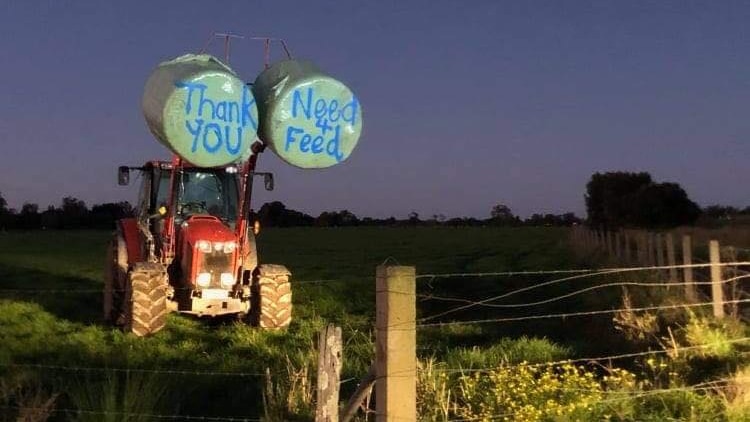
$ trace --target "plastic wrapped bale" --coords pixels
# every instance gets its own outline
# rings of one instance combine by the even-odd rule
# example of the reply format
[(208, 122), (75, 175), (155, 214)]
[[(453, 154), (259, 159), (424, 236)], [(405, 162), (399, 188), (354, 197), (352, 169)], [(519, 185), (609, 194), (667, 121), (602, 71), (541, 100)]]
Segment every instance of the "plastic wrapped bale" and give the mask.
[(257, 100), (260, 116), (259, 137), (282, 159), (292, 165), (303, 168), (323, 168), (333, 166), (347, 159), (358, 143), (363, 124), (361, 107), (357, 98), (347, 86), (322, 72), (309, 61), (285, 60), (273, 65), (260, 74), (253, 85), (254, 96)]
[(143, 111), (148, 127), (158, 140), (177, 155), (196, 166), (207, 167), (223, 166), (246, 159), (249, 155), (250, 146), (257, 137), (258, 111), (251, 89), (227, 66), (213, 56), (188, 54), (158, 65), (147, 81), (142, 103)]

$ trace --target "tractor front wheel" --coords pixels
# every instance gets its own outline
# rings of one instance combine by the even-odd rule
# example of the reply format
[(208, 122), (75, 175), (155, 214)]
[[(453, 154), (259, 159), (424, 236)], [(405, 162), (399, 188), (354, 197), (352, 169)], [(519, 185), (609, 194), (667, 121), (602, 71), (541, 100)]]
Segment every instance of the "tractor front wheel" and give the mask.
[(159, 264), (141, 263), (135, 265), (129, 274), (126, 292), (126, 307), (124, 328), (126, 332), (130, 332), (140, 337), (156, 333), (165, 327), (168, 310), (167, 305), (167, 297), (168, 277), (164, 267)]
[(273, 329), (278, 329), (286, 327), (291, 323), (292, 315), (292, 292), (289, 280), (291, 273), (285, 266), (264, 264), (257, 267), (253, 277), (252, 293), (251, 322), (260, 328)]

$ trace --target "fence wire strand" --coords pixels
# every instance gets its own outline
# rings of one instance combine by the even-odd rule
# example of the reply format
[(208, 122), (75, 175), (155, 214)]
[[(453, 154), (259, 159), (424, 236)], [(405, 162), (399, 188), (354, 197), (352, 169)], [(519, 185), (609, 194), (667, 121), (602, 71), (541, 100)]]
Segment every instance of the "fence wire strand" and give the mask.
[[(529, 307), (552, 303), (560, 300), (570, 298), (588, 292), (609, 287), (624, 287), (629, 286), (652, 287), (665, 287), (693, 285), (711, 285), (715, 283), (709, 281), (705, 282), (692, 282), (688, 283), (682, 282), (621, 282), (607, 283), (588, 287), (547, 299), (534, 302), (509, 304), (494, 304), (490, 302), (514, 295), (518, 293), (530, 290), (527, 286), (495, 297), (478, 301), (473, 301), (468, 299), (451, 297), (445, 297), (430, 295), (416, 295), (424, 300), (433, 300), (462, 302), (467, 304), (429, 317), (421, 318), (422, 322), (434, 319), (476, 306), (492, 308), (516, 308)], [(719, 284), (724, 284), (737, 281), (743, 279), (750, 278), (750, 275), (742, 275), (722, 280)], [(745, 293), (741, 289), (739, 293)]]
[[(715, 302), (702, 302), (689, 304), (667, 305), (633, 308), (621, 308), (605, 310), (600, 310), (553, 314), (533, 315), (518, 317), (495, 318), (460, 321), (456, 321), (432, 323), (419, 323), (415, 326), (419, 328), (455, 325), (479, 324), (497, 322), (497, 323), (530, 320), (574, 317), (583, 316), (591, 316), (609, 314), (626, 311), (631, 312), (672, 309), (700, 307), (705, 306), (713, 306)], [(736, 300), (728, 300), (720, 302), (723, 305), (729, 304), (750, 303), (750, 299), (738, 299)], [(392, 326), (402, 326), (407, 323), (403, 323)], [(422, 322), (423, 319), (418, 321)]]
[[(636, 267), (603, 269), (597, 272), (590, 272), (582, 274), (550, 280), (542, 283), (537, 283), (479, 301), (469, 301), (467, 304), (421, 319), (422, 322), (434, 319), (477, 306), (487, 306), (489, 303), (515, 295), (540, 288), (584, 278), (627, 272), (659, 269), (704, 267), (706, 265), (700, 264), (693, 264), (689, 265), (664, 266), (652, 267)], [(597, 289), (599, 287), (593, 286), (563, 296), (558, 299), (554, 298), (546, 301), (541, 301), (535, 304), (539, 304), (550, 303), (563, 298), (573, 296), (591, 290)], [(668, 284), (670, 285), (683, 285), (692, 284), (699, 285), (710, 284), (713, 282), (709, 281), (705, 282), (682, 283), (676, 282)], [(534, 304), (513, 304), (515, 305), (489, 306), (490, 307), (501, 307), (508, 308), (529, 306), (533, 306)], [(722, 266), (734, 266), (742, 264), (746, 265), (750, 263), (734, 262), (736, 263), (723, 263)], [(722, 283), (725, 283), (748, 277), (740, 276), (734, 278), (723, 280)], [(650, 285), (667, 284), (665, 283), (647, 283)], [(466, 299), (457, 299), (454, 301), (463, 301)], [(449, 300), (449, 298), (441, 298), (441, 300)]]
[(261, 422), (260, 418), (238, 417), (203, 416), (187, 415), (183, 414), (179, 415), (155, 414), (147, 413), (137, 413), (118, 411), (97, 410), (89, 409), (55, 408), (24, 406), (0, 406), (0, 408), (11, 410), (27, 410), (38, 411), (48, 413), (65, 413), (78, 414), (107, 415), (120, 416), (125, 418), (154, 419), (191, 420), (201, 421), (242, 422)]
[[(640, 357), (676, 353), (699, 350), (721, 345), (730, 344), (737, 344), (750, 342), (750, 337), (742, 337), (723, 341), (690, 346), (678, 347), (668, 349), (629, 353), (605, 356), (569, 359), (529, 364), (524, 364), (524, 366), (532, 368), (538, 367), (555, 366), (569, 364), (577, 364), (612, 361)], [(473, 368), (435, 368), (434, 370), (439, 372), (454, 373), (462, 373), (485, 372), (492, 371), (502, 367), (515, 367), (522, 364), (510, 364), (493, 367)]]
[(185, 375), (208, 376), (223, 376), (246, 377), (258, 377), (265, 376), (265, 373), (243, 372), (219, 371), (196, 371), (163, 369), (137, 368), (101, 367), (87, 367), (26, 363), (0, 363), (0, 367), (9, 367), (56, 370), (80, 372), (107, 372), (130, 373), (165, 374), (166, 375)]

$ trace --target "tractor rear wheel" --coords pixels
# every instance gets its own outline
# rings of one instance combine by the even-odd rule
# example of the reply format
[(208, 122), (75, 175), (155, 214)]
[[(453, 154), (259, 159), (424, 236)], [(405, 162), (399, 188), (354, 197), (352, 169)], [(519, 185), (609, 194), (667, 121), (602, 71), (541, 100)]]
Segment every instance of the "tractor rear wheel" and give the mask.
[(165, 269), (161, 264), (145, 263), (138, 263), (129, 273), (126, 294), (126, 307), (124, 328), (126, 332), (130, 332), (140, 337), (156, 333), (165, 327), (168, 312), (167, 303), (167, 297), (168, 277)]
[(257, 267), (253, 277), (251, 317), (253, 325), (268, 329), (277, 329), (286, 327), (291, 323), (292, 315), (292, 293), (289, 279), (291, 274), (287, 268), (281, 265), (264, 264)]

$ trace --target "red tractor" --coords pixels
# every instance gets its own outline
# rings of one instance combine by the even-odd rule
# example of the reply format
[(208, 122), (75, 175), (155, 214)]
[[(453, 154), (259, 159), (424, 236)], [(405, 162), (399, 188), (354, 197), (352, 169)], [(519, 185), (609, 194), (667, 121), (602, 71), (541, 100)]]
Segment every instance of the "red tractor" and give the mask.
[(210, 168), (194, 167), (175, 156), (171, 162), (151, 161), (140, 167), (119, 167), (118, 183), (127, 186), (131, 169), (140, 171), (142, 181), (136, 217), (119, 220), (108, 252), (104, 298), (104, 316), (107, 321), (138, 336), (153, 334), (164, 327), (168, 312), (173, 311), (200, 316), (237, 315), (262, 328), (281, 328), (290, 324), (292, 310), (290, 272), (282, 265), (259, 265), (255, 241), (259, 226), (250, 222), (250, 206), (254, 176), (263, 176), (266, 190), (273, 190), (273, 174), (254, 172), (258, 154), (263, 151), (264, 145), (256, 141), (252, 148), (253, 155), (244, 164)]

